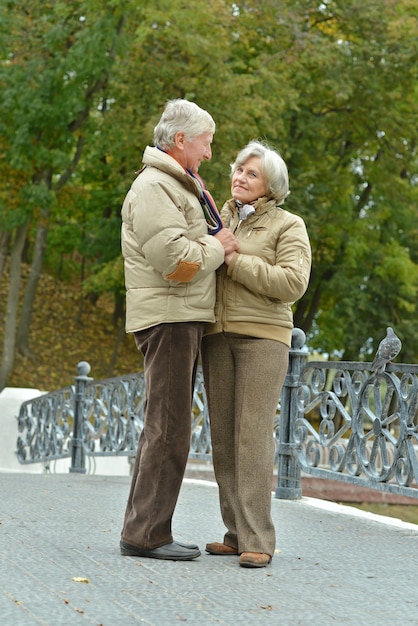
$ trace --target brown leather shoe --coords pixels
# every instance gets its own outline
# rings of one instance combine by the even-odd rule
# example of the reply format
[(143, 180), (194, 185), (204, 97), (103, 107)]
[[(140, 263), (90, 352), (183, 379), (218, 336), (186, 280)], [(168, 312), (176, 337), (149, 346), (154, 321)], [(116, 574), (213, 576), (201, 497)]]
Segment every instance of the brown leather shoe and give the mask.
[(215, 542), (206, 544), (206, 550), (209, 554), (218, 555), (239, 555), (237, 550), (223, 543)]
[(250, 568), (257, 568), (264, 567), (271, 562), (271, 556), (267, 554), (263, 553), (251, 552), (243, 552), (240, 556), (239, 562), (240, 566)]

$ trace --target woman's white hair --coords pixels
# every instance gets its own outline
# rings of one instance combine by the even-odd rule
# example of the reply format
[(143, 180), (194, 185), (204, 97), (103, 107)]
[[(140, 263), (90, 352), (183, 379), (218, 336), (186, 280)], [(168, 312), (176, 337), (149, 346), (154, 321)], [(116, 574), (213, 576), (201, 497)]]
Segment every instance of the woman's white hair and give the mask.
[(245, 164), (249, 158), (254, 157), (260, 158), (262, 173), (266, 182), (267, 196), (275, 199), (278, 204), (283, 203), (285, 199), (289, 194), (289, 183), (287, 166), (279, 153), (271, 148), (266, 144), (256, 140), (252, 140), (238, 154), (234, 163), (231, 164), (231, 176), (235, 172), (237, 168)]
[(167, 102), (165, 109), (158, 123), (154, 129), (154, 145), (165, 149), (175, 146), (175, 135), (179, 132), (184, 132), (186, 139), (191, 141), (201, 134), (208, 133), (214, 134), (216, 126), (214, 121), (210, 114), (194, 103), (183, 99), (175, 99)]

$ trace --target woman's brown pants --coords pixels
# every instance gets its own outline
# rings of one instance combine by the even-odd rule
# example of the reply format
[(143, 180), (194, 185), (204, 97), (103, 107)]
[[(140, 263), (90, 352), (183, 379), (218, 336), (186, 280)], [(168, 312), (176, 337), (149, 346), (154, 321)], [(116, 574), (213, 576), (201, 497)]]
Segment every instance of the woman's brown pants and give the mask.
[(239, 552), (260, 552), (273, 556), (275, 548), (275, 531), (271, 515), (274, 451), (273, 425), (280, 393), (288, 367), (288, 347), (281, 342), (227, 333), (204, 336), (202, 344), (202, 361), (210, 418), (213, 460), (215, 475), (218, 483), (221, 512), (227, 530), (223, 542)]

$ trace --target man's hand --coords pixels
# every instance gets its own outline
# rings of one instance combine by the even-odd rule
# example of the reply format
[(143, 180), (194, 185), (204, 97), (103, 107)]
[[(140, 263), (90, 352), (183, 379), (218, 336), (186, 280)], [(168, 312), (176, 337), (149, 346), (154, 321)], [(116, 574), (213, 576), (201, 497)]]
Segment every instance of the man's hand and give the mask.
[(225, 251), (225, 255), (229, 255), (234, 252), (239, 252), (239, 245), (238, 241), (234, 235), (230, 230), (226, 228), (222, 228), (219, 232), (213, 236), (223, 245)]

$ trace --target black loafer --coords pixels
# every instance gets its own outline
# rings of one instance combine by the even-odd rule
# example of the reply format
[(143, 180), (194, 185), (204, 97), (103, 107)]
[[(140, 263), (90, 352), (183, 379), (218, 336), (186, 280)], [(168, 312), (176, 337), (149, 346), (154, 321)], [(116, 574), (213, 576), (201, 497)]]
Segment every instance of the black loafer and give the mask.
[(202, 554), (198, 548), (185, 547), (184, 545), (174, 542), (151, 550), (139, 548), (126, 543), (124, 541), (120, 541), (120, 548), (122, 556), (131, 556), (151, 558), (178, 561), (176, 560), (184, 561), (193, 560)]

